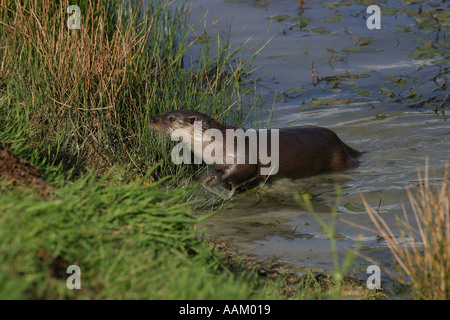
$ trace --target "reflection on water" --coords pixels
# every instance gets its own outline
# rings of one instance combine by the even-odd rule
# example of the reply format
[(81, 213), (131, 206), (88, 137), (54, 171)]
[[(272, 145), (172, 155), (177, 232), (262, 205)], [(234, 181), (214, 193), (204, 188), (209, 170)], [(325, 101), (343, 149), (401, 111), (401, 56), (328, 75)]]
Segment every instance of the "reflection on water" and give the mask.
[[(365, 25), (365, 6), (356, 4), (330, 6), (322, 1), (308, 1), (300, 8), (296, 1), (279, 0), (261, 8), (255, 8), (252, 1), (194, 1), (193, 16), (210, 7), (208, 16), (211, 21), (219, 17), (223, 25), (232, 18), (232, 35), (237, 46), (252, 37), (250, 43), (258, 44), (263, 40), (269, 27), (268, 37), (274, 36), (254, 62), (254, 66), (261, 66), (251, 75), (261, 89), (265, 107), (269, 110), (275, 100), (276, 127), (286, 127), (306, 124), (327, 127), (335, 131), (343, 141), (355, 149), (367, 151), (360, 159), (360, 168), (295, 181), (283, 180), (265, 186), (259, 197), (253, 193), (241, 193), (233, 201), (233, 207), (205, 222), (211, 235), (233, 239), (235, 244), (263, 258), (276, 257), (304, 266), (328, 269), (332, 268), (330, 245), (321, 225), (291, 198), (295, 191), (306, 191), (313, 195), (315, 210), (327, 224), (331, 221), (330, 206), (336, 202), (336, 185), (342, 189), (342, 197), (338, 210), (336, 232), (339, 236), (337, 244), (341, 258), (347, 248), (355, 248), (358, 242), (365, 253), (380, 261), (388, 262), (390, 255), (376, 233), (352, 226), (355, 224), (374, 229), (367, 214), (362, 210), (361, 193), (372, 204), (395, 230), (395, 218), (401, 211), (401, 204), (408, 205), (405, 189), (418, 183), (416, 167), (423, 171), (427, 157), (433, 175), (442, 180), (445, 164), (450, 158), (450, 125), (446, 117), (430, 108), (408, 108), (410, 104), (441, 94), (448, 94), (443, 84), (448, 78), (444, 74), (432, 81), (442, 67), (448, 66), (440, 60), (446, 54), (442, 52), (421, 60), (405, 54), (412, 52), (421, 44), (439, 37), (441, 41), (449, 36), (448, 22), (442, 22), (440, 33), (418, 28), (416, 17), (407, 15), (419, 10), (419, 5), (405, 5), (400, 1), (391, 1), (384, 11), (398, 14), (382, 15), (382, 30), (368, 30)], [(343, 74), (366, 75), (313, 84), (312, 70), (322, 77)], [(294, 17), (306, 17), (314, 20), (309, 25), (299, 28)], [(323, 20), (338, 14), (345, 16), (340, 22), (326, 24)], [(313, 32), (312, 27), (324, 26), (330, 33), (322, 34)], [(282, 14), (289, 17), (279, 22), (267, 18)], [(424, 2), (421, 10), (435, 10), (429, 4)], [(363, 260), (356, 260), (363, 266), (368, 264)], [(448, 4), (442, 3), (442, 8), (449, 10)], [(353, 224), (343, 223), (343, 218)], [(329, 99), (319, 103), (317, 99)], [(409, 28), (415, 32), (405, 32)]]

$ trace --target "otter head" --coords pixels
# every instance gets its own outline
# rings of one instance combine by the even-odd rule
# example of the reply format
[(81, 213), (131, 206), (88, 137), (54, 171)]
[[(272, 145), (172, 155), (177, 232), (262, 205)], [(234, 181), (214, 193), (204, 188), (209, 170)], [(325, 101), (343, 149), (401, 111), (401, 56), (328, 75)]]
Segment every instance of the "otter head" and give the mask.
[(190, 131), (193, 135), (194, 129), (194, 125), (196, 121), (202, 121), (203, 130), (207, 129), (207, 125), (216, 121), (206, 115), (196, 111), (188, 110), (176, 110), (174, 111), (170, 111), (164, 114), (155, 116), (151, 118), (150, 122), (150, 126), (156, 130), (170, 136), (175, 130), (180, 129), (184, 129)]

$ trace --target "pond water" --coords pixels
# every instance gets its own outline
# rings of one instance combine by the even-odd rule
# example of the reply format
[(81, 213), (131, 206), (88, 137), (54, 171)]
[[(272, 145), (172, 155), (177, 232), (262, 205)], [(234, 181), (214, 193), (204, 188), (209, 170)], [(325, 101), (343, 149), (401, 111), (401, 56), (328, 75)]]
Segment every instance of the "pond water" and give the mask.
[[(381, 10), (381, 29), (369, 29), (366, 24), (368, 6), (372, 1), (353, 0), (343, 1), (244, 1), (240, 0), (218, 1), (195, 0), (192, 9), (192, 17), (199, 17), (208, 9), (207, 24), (219, 18), (221, 27), (230, 22), (234, 47), (246, 42), (256, 47), (270, 38), (251, 66), (258, 68), (250, 74), (261, 93), (267, 121), (273, 106), (274, 127), (286, 127), (302, 125), (317, 125), (333, 129), (342, 140), (355, 149), (369, 151), (360, 158), (361, 166), (355, 169), (295, 181), (281, 180), (264, 187), (262, 194), (240, 192), (231, 202), (232, 206), (207, 221), (208, 234), (225, 239), (232, 239), (233, 244), (262, 259), (276, 258), (296, 265), (321, 270), (332, 270), (333, 263), (328, 236), (323, 233), (323, 227), (312, 214), (306, 212), (292, 197), (294, 192), (305, 191), (314, 195), (314, 210), (327, 224), (331, 221), (331, 206), (336, 202), (336, 185), (342, 189), (336, 228), (338, 239), (337, 246), (341, 262), (347, 249), (361, 245), (363, 253), (386, 265), (391, 264), (391, 256), (384, 242), (377, 239), (377, 234), (351, 225), (342, 220), (347, 220), (364, 227), (374, 228), (362, 204), (360, 193), (375, 207), (391, 226), (396, 226), (395, 218), (401, 211), (401, 203), (408, 203), (405, 187), (412, 187), (418, 183), (417, 166), (423, 173), (427, 157), (432, 174), (442, 182), (445, 165), (450, 159), (450, 123), (446, 115), (450, 112), (447, 86), (449, 61), (450, 5), (444, 1), (378, 1)], [(359, 257), (355, 262), (363, 274), (370, 263)]]

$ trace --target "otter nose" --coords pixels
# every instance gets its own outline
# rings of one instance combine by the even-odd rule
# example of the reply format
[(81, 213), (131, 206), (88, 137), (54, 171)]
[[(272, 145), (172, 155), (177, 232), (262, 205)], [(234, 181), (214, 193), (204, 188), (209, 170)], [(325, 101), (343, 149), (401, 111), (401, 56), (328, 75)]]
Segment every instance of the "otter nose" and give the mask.
[(160, 117), (161, 116), (156, 115), (158, 116), (155, 116), (150, 119), (150, 123), (152, 124), (158, 122), (158, 121)]

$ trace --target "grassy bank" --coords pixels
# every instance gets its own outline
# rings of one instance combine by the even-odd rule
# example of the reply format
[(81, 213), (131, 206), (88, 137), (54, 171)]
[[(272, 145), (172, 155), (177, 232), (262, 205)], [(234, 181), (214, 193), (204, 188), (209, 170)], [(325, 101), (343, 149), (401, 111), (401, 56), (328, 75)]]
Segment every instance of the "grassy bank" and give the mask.
[[(46, 198), (39, 196), (36, 190), (13, 188), (2, 182), (0, 188), (2, 198), (0, 205), (0, 299), (65, 299), (69, 298), (88, 299), (241, 299), (274, 297), (265, 289), (254, 293), (258, 284), (255, 277), (240, 277), (230, 271), (196, 235), (200, 231), (195, 228), (200, 219), (193, 216), (192, 203), (182, 202), (189, 190), (172, 192), (162, 189), (158, 183), (119, 181), (119, 176), (107, 176), (99, 182), (93, 174), (89, 174), (71, 183), (63, 179), (53, 184)], [(66, 271), (69, 265), (77, 265), (81, 272), (81, 290), (69, 290), (65, 284), (69, 276)]]
[[(76, 179), (66, 180), (66, 175), (54, 176), (46, 182), (33, 174), (32, 165), (7, 154), (4, 147), (0, 144), (0, 176), (10, 167), (11, 173), (0, 185), (0, 299), (287, 299), (312, 299), (349, 297), (356, 298), (371, 298), (354, 277), (344, 278), (337, 292), (333, 279), (323, 274), (299, 277), (295, 272), (304, 272), (302, 268), (296, 269), (277, 260), (259, 261), (221, 241), (203, 239), (197, 225), (209, 215), (200, 217), (195, 212), (197, 203), (184, 201), (192, 190), (170, 189), (161, 186), (163, 181), (152, 183), (148, 180), (150, 175), (132, 181), (123, 178), (120, 170), (105, 175), (99, 180), (96, 174), (91, 173)], [(72, 264), (80, 268), (80, 290), (67, 288), (67, 282), (72, 273), (67, 270)]]

